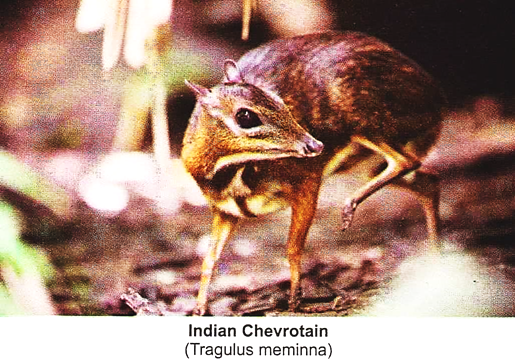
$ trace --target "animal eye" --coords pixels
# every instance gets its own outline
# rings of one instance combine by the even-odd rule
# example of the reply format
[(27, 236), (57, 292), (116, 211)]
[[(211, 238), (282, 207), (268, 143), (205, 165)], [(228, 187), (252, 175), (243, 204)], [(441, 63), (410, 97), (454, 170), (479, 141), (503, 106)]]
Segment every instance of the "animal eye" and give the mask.
[(262, 125), (262, 123), (257, 114), (247, 109), (239, 109), (237, 112), (235, 117), (237, 122), (240, 127), (246, 129), (256, 127)]

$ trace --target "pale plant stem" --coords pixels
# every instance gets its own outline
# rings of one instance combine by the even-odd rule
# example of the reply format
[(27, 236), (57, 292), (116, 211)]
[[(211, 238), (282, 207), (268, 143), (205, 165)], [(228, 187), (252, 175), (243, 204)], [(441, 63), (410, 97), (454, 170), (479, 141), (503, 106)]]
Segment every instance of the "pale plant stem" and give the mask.
[(242, 34), (241, 36), (242, 40), (248, 40), (249, 36), (250, 28), (250, 23), (253, 5), (253, 0), (243, 0), (243, 4), (242, 5), (243, 9), (242, 20)]
[(3, 265), (0, 269), (1, 275), (4, 280), (15, 303), (23, 310), (25, 314), (34, 315), (52, 315), (56, 314), (55, 310), (53, 306), (48, 292), (39, 273), (32, 271), (28, 273), (18, 275), (10, 265)]

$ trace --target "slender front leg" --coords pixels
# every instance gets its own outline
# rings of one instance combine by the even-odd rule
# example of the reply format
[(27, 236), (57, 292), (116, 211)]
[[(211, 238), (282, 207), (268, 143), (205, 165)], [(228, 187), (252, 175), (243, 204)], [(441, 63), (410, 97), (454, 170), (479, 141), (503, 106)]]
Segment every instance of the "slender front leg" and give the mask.
[(441, 244), (439, 240), (439, 200), (440, 196), (439, 177), (433, 174), (420, 169), (414, 172), (414, 176), (406, 177), (401, 178), (393, 183), (395, 185), (413, 193), (421, 204), (425, 215), (428, 234), (428, 250), (435, 252), (439, 252), (441, 248)]
[(406, 155), (400, 153), (384, 142), (376, 144), (361, 136), (353, 136), (352, 140), (366, 147), (383, 156), (387, 162), (387, 167), (382, 172), (356, 191), (349, 200), (345, 203), (342, 217), (344, 230), (350, 226), (355, 210), (361, 202), (377, 191), (394, 180), (401, 177), (409, 172), (416, 170), (420, 165), (419, 161)]
[(289, 303), (289, 311), (295, 311), (298, 309), (300, 303), (301, 291), (300, 279), (302, 254), (308, 232), (311, 226), (317, 207), (317, 203), (321, 180), (320, 178), (310, 178), (295, 188), (294, 198), (292, 200), (292, 216), (287, 245), (287, 254), (290, 266), (291, 280), (291, 289)]
[(208, 252), (205, 257), (202, 265), (202, 269), (199, 292), (198, 291), (197, 302), (193, 315), (201, 316), (205, 314), (207, 309), (207, 295), (208, 289), (212, 276), (215, 265), (220, 256), (222, 249), (236, 227), (238, 220), (237, 218), (228, 214), (216, 210), (213, 210), (214, 216), (212, 226), (211, 238)]

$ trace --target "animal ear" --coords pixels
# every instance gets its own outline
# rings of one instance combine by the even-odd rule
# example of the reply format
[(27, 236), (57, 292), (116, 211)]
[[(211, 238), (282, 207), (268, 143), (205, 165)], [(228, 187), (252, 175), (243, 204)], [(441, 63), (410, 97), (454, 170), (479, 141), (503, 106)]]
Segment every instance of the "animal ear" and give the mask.
[(243, 82), (243, 78), (242, 77), (239, 69), (237, 65), (234, 60), (229, 59), (224, 61), (224, 72), (225, 74), (224, 83), (239, 83)]
[(200, 85), (194, 84), (190, 82), (187, 80), (185, 80), (185, 84), (194, 92), (196, 97), (201, 97), (205, 96), (210, 93), (210, 90)]

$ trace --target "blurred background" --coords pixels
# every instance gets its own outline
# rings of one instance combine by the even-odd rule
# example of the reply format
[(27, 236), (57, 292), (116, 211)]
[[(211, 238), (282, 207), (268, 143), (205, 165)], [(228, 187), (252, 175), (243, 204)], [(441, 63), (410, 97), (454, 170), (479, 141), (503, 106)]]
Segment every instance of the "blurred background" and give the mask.
[[(435, 2), (356, 0), (335, 1), (273, 0), (242, 1), (238, 0), (178, 1), (154, 0), (118, 29), (109, 6), (119, 2), (26, 0), (0, 3), (0, 80), (3, 84), (0, 97), (0, 314), (127, 315), (135, 314), (119, 297), (130, 287), (152, 301), (166, 305), (172, 313), (188, 314), (193, 307), (200, 274), (200, 266), (209, 238), (211, 215), (201, 194), (179, 160), (182, 137), (195, 100), (184, 84), (185, 78), (209, 87), (221, 80), (223, 60), (239, 57), (247, 50), (274, 38), (328, 29), (361, 31), (381, 38), (422, 65), (443, 87), (450, 101), (441, 138), (423, 165), (439, 173), (442, 179), (441, 215), (443, 251), (438, 259), (424, 257), (425, 228), (421, 209), (410, 195), (386, 188), (373, 196), (359, 208), (353, 227), (344, 233), (339, 232), (340, 203), (360, 183), (362, 168), (330, 178), (323, 187), (316, 221), (310, 233), (305, 262), (304, 295), (317, 311), (333, 315), (417, 315), (510, 316), (515, 315), (515, 112), (515, 32), (510, 5), (478, 0)], [(216, 315), (258, 315), (282, 313), (287, 299), (289, 272), (283, 253), (289, 220), (287, 211), (245, 223), (224, 252), (212, 288), (211, 312)], [(243, 4), (253, 4), (247, 41), (242, 41)], [(338, 309), (322, 306), (336, 296), (343, 298)]]

